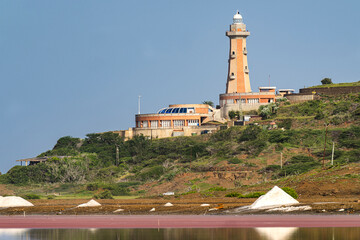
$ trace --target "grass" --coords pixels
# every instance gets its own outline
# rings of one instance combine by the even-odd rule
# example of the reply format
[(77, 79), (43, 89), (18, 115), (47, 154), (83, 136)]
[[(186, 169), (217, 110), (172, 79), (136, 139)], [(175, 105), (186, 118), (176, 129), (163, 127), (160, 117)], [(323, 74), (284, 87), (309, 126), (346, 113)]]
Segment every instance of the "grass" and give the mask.
[(307, 88), (320, 88), (335, 87), (347, 87), (356, 86), (360, 86), (360, 81), (357, 82), (345, 83), (330, 84), (320, 85), (309, 87)]

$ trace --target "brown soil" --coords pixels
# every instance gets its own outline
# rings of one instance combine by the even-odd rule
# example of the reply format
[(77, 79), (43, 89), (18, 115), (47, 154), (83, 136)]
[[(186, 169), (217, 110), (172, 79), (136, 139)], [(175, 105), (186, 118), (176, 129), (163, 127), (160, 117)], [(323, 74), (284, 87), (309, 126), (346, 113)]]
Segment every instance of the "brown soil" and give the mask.
[[(76, 208), (77, 205), (88, 201), (88, 199), (64, 200), (59, 200), (55, 199), (49, 200), (29, 200), (36, 206), (32, 207), (24, 207), (1, 209), (0, 215), (39, 215), (37, 214), (46, 215), (74, 215), (95, 214), (138, 215), (138, 214), (145, 215), (187, 214), (193, 214), (197, 215), (208, 214), (226, 214), (224, 211), (251, 204), (257, 199), (218, 198), (203, 198), (196, 195), (191, 198), (169, 197), (158, 199), (142, 199), (120, 200), (97, 200), (103, 205), (99, 207)], [(357, 198), (318, 197), (314, 198), (300, 198), (299, 200), (302, 204), (311, 206), (313, 210), (304, 213), (360, 213), (360, 203), (358, 203)], [(174, 206), (165, 208), (164, 204), (170, 201)], [(200, 207), (204, 203), (209, 203), (210, 207)], [(114, 211), (120, 208), (125, 211), (114, 213)], [(155, 212), (150, 212), (151, 208), (155, 208)], [(216, 208), (218, 210), (208, 211), (212, 208)], [(345, 209), (342, 211), (338, 210)]]
[[(29, 200), (36, 206), (32, 207), (0, 209), (0, 215), (27, 214), (111, 214), (226, 214), (224, 211), (253, 203), (257, 199), (243, 199), (224, 197), (226, 193), (234, 192), (245, 193), (259, 191), (266, 192), (276, 185), (280, 187), (293, 187), (299, 195), (298, 201), (302, 204), (310, 205), (314, 209), (306, 213), (355, 213), (360, 214), (360, 162), (344, 166), (331, 168), (325, 170), (317, 169), (301, 175), (288, 177), (277, 180), (270, 180), (272, 175), (265, 176), (256, 172), (256, 168), (251, 171), (251, 167), (240, 169), (235, 169), (225, 164), (221, 164), (210, 171), (185, 173), (177, 176), (170, 182), (154, 182), (142, 185), (136, 191), (144, 189), (149, 195), (140, 199), (122, 200), (118, 199), (110, 200), (98, 200), (102, 205), (101, 207), (81, 208), (75, 208), (80, 204), (86, 202), (90, 199), (62, 200), (58, 199), (40, 200)], [(225, 191), (206, 191), (196, 192), (200, 190), (192, 187), (206, 184), (210, 186), (220, 186), (229, 189)], [(173, 196), (162, 196), (163, 192), (173, 191), (177, 194), (191, 190), (197, 193)], [(6, 192), (10, 192), (4, 185), (0, 185), (1, 196)], [(170, 201), (174, 206), (169, 208), (163, 205)], [(124, 212), (112, 213), (118, 208), (124, 208)], [(209, 207), (199, 207), (204, 203), (209, 203)], [(237, 181), (241, 181), (241, 186), (235, 186)], [(209, 212), (209, 208), (218, 208), (219, 209)], [(151, 208), (156, 208), (156, 212), (149, 212)], [(243, 185), (247, 182), (254, 185)]]

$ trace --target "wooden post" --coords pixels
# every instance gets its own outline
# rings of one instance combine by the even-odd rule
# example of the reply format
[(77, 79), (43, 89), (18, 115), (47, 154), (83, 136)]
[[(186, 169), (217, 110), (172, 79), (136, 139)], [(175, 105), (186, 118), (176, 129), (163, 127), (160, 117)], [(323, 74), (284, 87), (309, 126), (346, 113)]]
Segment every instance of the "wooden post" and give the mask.
[(332, 152), (331, 165), (333, 165), (334, 153), (334, 141), (333, 143)]
[(282, 170), (282, 164), (283, 166), (282, 162), (283, 154), (281, 151), (281, 155), (280, 164)]

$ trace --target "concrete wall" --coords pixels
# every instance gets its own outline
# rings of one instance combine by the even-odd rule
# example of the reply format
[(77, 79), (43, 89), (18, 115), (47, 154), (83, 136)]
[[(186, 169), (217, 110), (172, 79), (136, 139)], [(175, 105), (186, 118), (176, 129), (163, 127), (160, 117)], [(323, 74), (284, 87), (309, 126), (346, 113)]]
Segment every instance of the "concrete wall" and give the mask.
[(154, 129), (150, 128), (129, 128), (128, 130), (114, 131), (112, 132), (117, 133), (121, 136), (126, 140), (128, 140), (132, 138), (137, 135), (141, 135), (141, 134), (151, 139), (162, 138), (166, 138), (176, 136), (183, 136), (200, 135), (202, 131), (208, 130), (206, 131), (214, 132), (218, 130), (220, 128), (217, 126), (202, 126), (200, 127), (194, 127), (170, 128), (158, 128)]
[(304, 88), (299, 91), (302, 94), (311, 94), (314, 92), (316, 92), (316, 94), (333, 95), (339, 95), (343, 94), (356, 93), (360, 92), (360, 86), (351, 86), (347, 87), (333, 87), (315, 88)]
[(298, 103), (307, 101), (314, 100), (316, 96), (312, 94), (285, 94), (284, 97), (285, 97), (292, 103)]
[(221, 116), (224, 118), (228, 119), (228, 112), (231, 111), (245, 111), (258, 110), (261, 105), (266, 105), (270, 103), (258, 103), (256, 104), (225, 104), (221, 109)]

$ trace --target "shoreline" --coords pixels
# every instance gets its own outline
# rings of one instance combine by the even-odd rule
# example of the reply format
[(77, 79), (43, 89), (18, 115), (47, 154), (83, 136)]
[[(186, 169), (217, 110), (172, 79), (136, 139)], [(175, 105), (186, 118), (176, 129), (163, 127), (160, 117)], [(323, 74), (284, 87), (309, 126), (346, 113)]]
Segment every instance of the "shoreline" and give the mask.
[(267, 215), (150, 215), (65, 215), (39, 215), (23, 216), (18, 215), (14, 216), (0, 216), (0, 228), (25, 228), (48, 229), (75, 229), (100, 228), (104, 229), (135, 228), (147, 228), (151, 229), (166, 228), (243, 228), (266, 227), (303, 227), (307, 228), (312, 227), (360, 227), (360, 215)]

